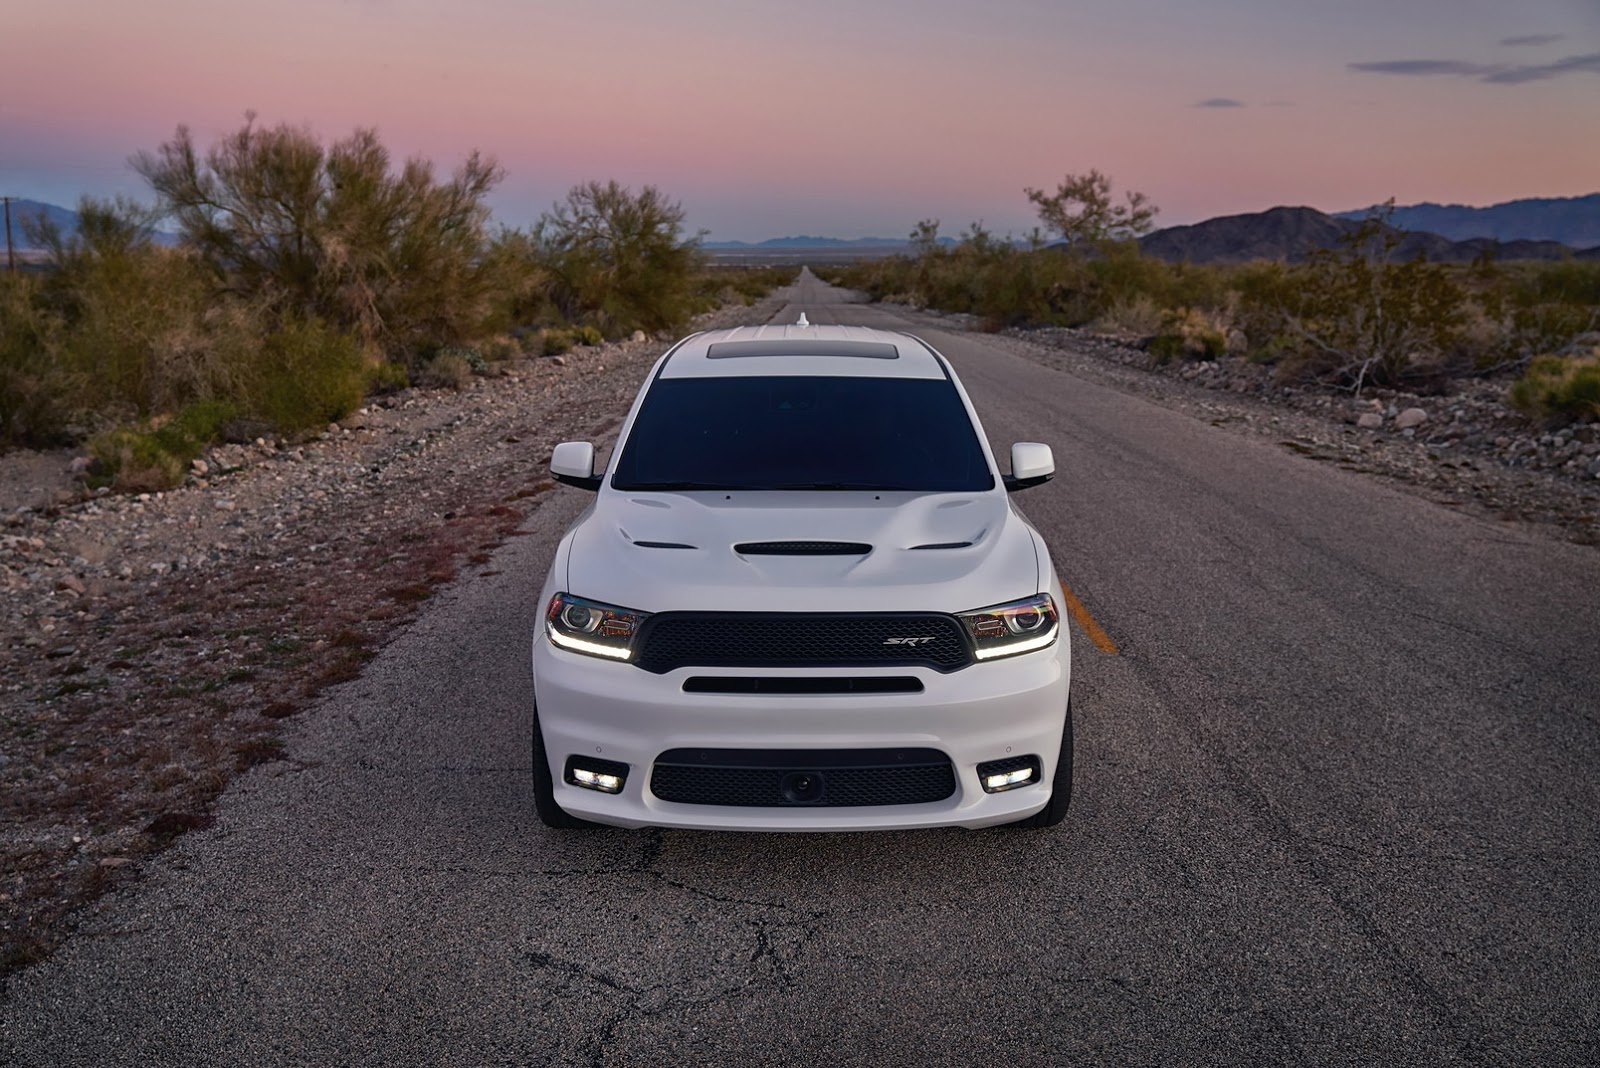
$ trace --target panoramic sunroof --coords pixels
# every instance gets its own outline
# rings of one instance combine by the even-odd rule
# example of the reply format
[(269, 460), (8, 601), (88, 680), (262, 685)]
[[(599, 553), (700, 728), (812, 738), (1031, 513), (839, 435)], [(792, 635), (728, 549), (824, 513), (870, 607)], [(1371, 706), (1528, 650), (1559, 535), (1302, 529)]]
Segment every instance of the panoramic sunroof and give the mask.
[(721, 359), (766, 356), (825, 356), (882, 359), (898, 359), (897, 347), (891, 343), (842, 340), (772, 340), (768, 341), (747, 341), (715, 343), (708, 346), (707, 359)]

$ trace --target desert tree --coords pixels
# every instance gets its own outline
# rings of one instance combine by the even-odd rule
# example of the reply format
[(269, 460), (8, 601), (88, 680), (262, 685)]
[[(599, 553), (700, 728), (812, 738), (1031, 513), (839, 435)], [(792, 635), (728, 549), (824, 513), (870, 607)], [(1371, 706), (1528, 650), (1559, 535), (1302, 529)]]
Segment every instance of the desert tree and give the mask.
[(264, 304), (281, 313), (323, 320), (395, 355), (457, 341), (476, 332), (490, 304), (497, 280), (486, 253), (489, 212), (485, 198), (503, 175), (493, 160), (473, 152), (447, 181), (437, 179), (430, 161), (413, 157), (396, 168), (374, 129), (359, 129), (348, 137), (325, 146), (309, 129), (282, 124), (263, 128), (249, 112), (243, 126), (201, 153), (186, 125), (155, 152), (140, 152), (130, 161), (158, 195), (163, 213), (174, 220), (186, 244), (209, 266), (222, 290)]
[(697, 307), (692, 274), (702, 263), (699, 234), (685, 234), (683, 208), (655, 187), (647, 185), (636, 194), (614, 180), (606, 182), (590, 181), (575, 186), (536, 223), (532, 237), (538, 264), (549, 274), (548, 292), (559, 314), (569, 322), (591, 324), (610, 337), (636, 328), (652, 332), (679, 327)]
[(1143, 193), (1129, 191), (1120, 204), (1113, 200), (1111, 180), (1099, 171), (1092, 169), (1084, 175), (1067, 174), (1053, 194), (1029, 186), (1023, 191), (1035, 207), (1045, 230), (1059, 235), (1069, 247), (1078, 248), (1104, 241), (1134, 238), (1150, 231), (1158, 209)]

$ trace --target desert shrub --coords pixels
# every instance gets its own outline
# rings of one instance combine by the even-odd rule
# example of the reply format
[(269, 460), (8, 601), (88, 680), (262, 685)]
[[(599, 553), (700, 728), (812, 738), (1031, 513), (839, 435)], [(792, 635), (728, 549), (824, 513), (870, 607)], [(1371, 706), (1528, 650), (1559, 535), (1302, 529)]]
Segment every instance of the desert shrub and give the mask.
[(597, 346), (603, 344), (605, 337), (598, 328), (590, 324), (581, 324), (572, 328), (570, 332), (575, 344), (586, 346)]
[(518, 341), (510, 336), (503, 335), (487, 339), (480, 347), (481, 354), (486, 361), (499, 363), (514, 359), (522, 352), (521, 347)]
[(91, 468), (91, 479), (96, 484), (109, 485), (123, 492), (153, 492), (172, 488), (182, 481), (189, 459), (170, 451), (162, 440), (147, 429), (120, 427), (96, 435), (88, 442), (88, 451), (94, 462)]
[(369, 367), (367, 374), (367, 393), (381, 395), (402, 391), (411, 385), (408, 369), (403, 363), (384, 360)]
[(172, 417), (158, 417), (136, 426), (124, 426), (105, 431), (91, 438), (88, 447), (92, 459), (91, 480), (97, 484), (110, 485), (123, 492), (151, 492), (169, 489), (181, 483), (192, 461), (220, 436), (223, 427), (237, 415), (235, 407), (227, 401), (203, 401), (188, 406)]
[(1600, 349), (1593, 354), (1579, 357), (1547, 356), (1534, 359), (1521, 377), (1511, 387), (1508, 398), (1511, 404), (1534, 418), (1553, 424), (1600, 419)]
[(462, 360), (471, 374), (483, 374), (487, 369), (487, 362), (481, 350), (477, 346), (463, 345), (450, 345), (441, 347), (434, 352), (434, 357), (450, 357)]
[(67, 238), (44, 222), (30, 228), (49, 256), (50, 268), (37, 288), (39, 310), (58, 321), (51, 349), (60, 366), (78, 373), (81, 388), (75, 401), (83, 407), (124, 419), (175, 410), (190, 401), (228, 393), (234, 384), (237, 345), (247, 336), (230, 317), (231, 307), (215, 303), (201, 264), (181, 251), (159, 248), (151, 243), (151, 213), (125, 201), (110, 203), (84, 198), (78, 206), (78, 231)]
[(154, 153), (138, 153), (133, 162), (222, 290), (262, 302), (277, 314), (326, 323), (396, 355), (454, 342), (481, 332), (509, 272), (528, 269), (526, 260), (491, 254), (486, 196), (503, 175), (495, 163), (473, 152), (449, 180), (438, 181), (428, 160), (411, 159), (397, 169), (373, 130), (361, 130), (326, 147), (307, 130), (286, 125), (258, 128), (251, 114), (243, 127), (201, 154), (186, 126)]
[(416, 376), (416, 382), (419, 386), (461, 390), (470, 382), (473, 372), (467, 360), (452, 349), (444, 349), (422, 364)]
[(369, 374), (359, 342), (354, 336), (320, 320), (287, 315), (277, 320), (255, 354), (244, 389), (248, 413), (266, 420), (283, 433), (293, 436), (315, 430), (348, 414), (361, 404)]
[(0, 275), (0, 445), (50, 445), (64, 439), (81, 383), (76, 375), (57, 358), (56, 322), (42, 311), (35, 300), (37, 287), (31, 277), (24, 275)]
[(1140, 293), (1113, 301), (1091, 324), (1095, 329), (1110, 333), (1144, 336), (1150, 336), (1158, 334), (1165, 324), (1168, 313), (1148, 294)]
[(1400, 239), (1398, 232), (1384, 226), (1382, 216), (1374, 216), (1350, 233), (1337, 249), (1316, 251), (1305, 266), (1291, 270), (1278, 311), (1282, 334), (1295, 344), (1295, 352), (1285, 363), (1290, 374), (1304, 380), (1321, 380), (1359, 392), (1367, 385), (1390, 386), (1414, 385), (1448, 372), (1458, 352), (1469, 306), (1466, 291), (1447, 267), (1417, 258), (1397, 263), (1391, 256)]
[(1207, 314), (1197, 309), (1188, 308), (1165, 314), (1160, 331), (1148, 344), (1147, 351), (1161, 363), (1174, 359), (1191, 360), (1216, 360), (1227, 353), (1227, 330), (1215, 314)]
[(565, 199), (539, 220), (531, 236), (535, 265), (544, 273), (549, 300), (563, 321), (593, 326), (604, 336), (621, 336), (639, 328), (649, 333), (677, 329), (705, 305), (692, 280), (702, 260), (698, 236), (685, 236), (683, 209), (653, 186), (646, 186), (637, 194), (613, 181), (584, 183), (571, 189)]
[(707, 304), (737, 301), (747, 306), (767, 296), (775, 289), (793, 283), (797, 275), (795, 268), (776, 266), (772, 267), (711, 267), (701, 272), (697, 280), (698, 287)]
[(560, 355), (570, 351), (574, 343), (572, 332), (565, 330), (551, 329), (543, 332), (540, 341), (540, 349), (541, 355), (548, 356)]

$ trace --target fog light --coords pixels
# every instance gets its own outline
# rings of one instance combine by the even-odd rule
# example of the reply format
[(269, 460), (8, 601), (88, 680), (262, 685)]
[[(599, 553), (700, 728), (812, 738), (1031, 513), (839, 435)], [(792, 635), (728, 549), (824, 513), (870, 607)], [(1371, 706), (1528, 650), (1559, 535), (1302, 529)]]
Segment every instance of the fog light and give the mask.
[(627, 778), (628, 764), (592, 758), (570, 757), (567, 763), (564, 778), (568, 784), (611, 794), (620, 793)]
[(977, 770), (981, 786), (986, 793), (997, 793), (1032, 784), (1040, 780), (1042, 766), (1038, 757), (1030, 755), (1003, 759), (979, 764)]

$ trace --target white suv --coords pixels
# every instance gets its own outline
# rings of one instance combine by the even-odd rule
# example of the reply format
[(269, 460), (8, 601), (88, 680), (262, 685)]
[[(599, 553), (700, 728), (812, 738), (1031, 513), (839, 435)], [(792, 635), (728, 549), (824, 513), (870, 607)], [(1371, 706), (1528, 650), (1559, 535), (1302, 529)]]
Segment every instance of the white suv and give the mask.
[(1014, 444), (1009, 477), (998, 471), (970, 402), (944, 357), (915, 336), (860, 328), (800, 325), (703, 332), (680, 342), (659, 360), (628, 414), (608, 472), (595, 473), (592, 443), (563, 442), (550, 459), (554, 478), (597, 495), (560, 542), (543, 590), (544, 624), (532, 648), (536, 704), (533, 764), (536, 811), (550, 827), (609, 825), (781, 831), (835, 831), (947, 826), (1054, 826), (1068, 810), (1072, 770), (1069, 638), (1058, 611), (1063, 596), (1042, 538), (1011, 504), (1008, 493), (1046, 481), (1055, 469), (1048, 445)]

